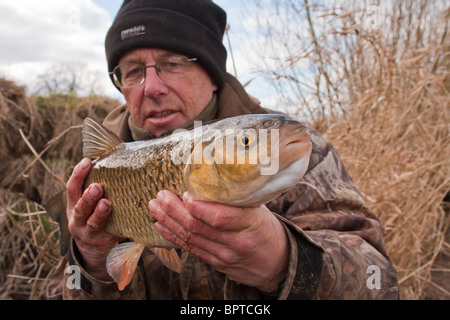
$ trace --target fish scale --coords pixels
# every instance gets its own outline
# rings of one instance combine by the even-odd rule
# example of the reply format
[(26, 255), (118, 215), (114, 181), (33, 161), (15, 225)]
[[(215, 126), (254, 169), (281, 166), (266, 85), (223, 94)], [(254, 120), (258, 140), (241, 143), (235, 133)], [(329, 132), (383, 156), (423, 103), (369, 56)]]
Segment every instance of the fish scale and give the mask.
[[(132, 167), (133, 159), (144, 157), (142, 150), (122, 150), (122, 152), (109, 154), (106, 158), (100, 158), (94, 165), (86, 181), (86, 185), (93, 183), (101, 183), (104, 187), (105, 197), (112, 202), (112, 211), (105, 227), (108, 232), (127, 238), (131, 238), (137, 243), (152, 247), (175, 247), (162, 237), (154, 228), (155, 219), (149, 213), (147, 205), (150, 200), (156, 198), (157, 193), (161, 190), (169, 190), (180, 196), (186, 191), (183, 181), (183, 174), (181, 166), (176, 166), (170, 161), (162, 161), (170, 155), (167, 147), (160, 150), (153, 150), (152, 155), (145, 155), (147, 165), (140, 167)], [(116, 161), (125, 157), (129, 159), (130, 167), (124, 167), (122, 161)], [(108, 167), (104, 166), (104, 161), (108, 161)], [(117, 162), (117, 166), (111, 165)]]

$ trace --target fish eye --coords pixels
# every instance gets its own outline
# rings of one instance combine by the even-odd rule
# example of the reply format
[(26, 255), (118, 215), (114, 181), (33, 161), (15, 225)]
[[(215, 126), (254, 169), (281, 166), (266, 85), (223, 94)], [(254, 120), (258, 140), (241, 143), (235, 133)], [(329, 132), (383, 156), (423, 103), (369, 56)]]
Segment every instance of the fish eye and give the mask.
[(253, 135), (250, 133), (244, 133), (238, 137), (238, 142), (241, 147), (248, 148), (252, 145), (255, 139), (254, 135)]
[(249, 137), (245, 136), (243, 137), (241, 137), (241, 143), (242, 145), (247, 146), (249, 145), (250, 141)]

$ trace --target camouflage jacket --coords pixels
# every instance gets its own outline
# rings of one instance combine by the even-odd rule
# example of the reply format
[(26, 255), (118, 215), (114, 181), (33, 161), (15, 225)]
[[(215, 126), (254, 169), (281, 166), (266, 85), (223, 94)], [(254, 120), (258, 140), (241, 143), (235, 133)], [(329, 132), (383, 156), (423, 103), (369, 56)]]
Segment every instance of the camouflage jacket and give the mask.
[[(388, 257), (384, 242), (382, 225), (366, 206), (357, 188), (353, 183), (336, 151), (319, 133), (310, 129), (313, 147), (309, 167), (303, 179), (292, 189), (266, 205), (280, 219), (287, 233), (290, 246), (290, 258), (288, 272), (277, 295), (268, 295), (256, 289), (228, 280), (226, 276), (187, 252), (179, 252), (183, 262), (183, 269), (179, 274), (166, 269), (150, 250), (145, 251), (132, 281), (123, 291), (119, 291), (115, 283), (96, 280), (85, 271), (73, 240), (68, 254), (62, 258), (47, 289), (48, 297), (54, 299), (277, 299), (397, 299), (399, 295), (396, 271)], [(233, 77), (229, 76), (226, 86), (219, 95), (217, 118), (224, 118), (241, 114), (258, 113), (268, 113), (244, 89)], [(108, 115), (103, 123), (127, 142), (132, 140), (127, 121), (129, 114), (125, 106), (121, 106)], [(67, 284), (72, 273), (65, 271), (69, 265), (77, 265), (81, 273), (81, 289), (71, 288)]]

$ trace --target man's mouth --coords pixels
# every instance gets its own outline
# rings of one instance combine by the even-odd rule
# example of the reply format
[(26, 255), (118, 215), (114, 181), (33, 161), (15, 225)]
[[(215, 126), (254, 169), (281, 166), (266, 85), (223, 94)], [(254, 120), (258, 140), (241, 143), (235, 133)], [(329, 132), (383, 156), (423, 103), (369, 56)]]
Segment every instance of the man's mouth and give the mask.
[(166, 112), (157, 113), (153, 113), (151, 116), (151, 118), (160, 118), (168, 116), (172, 114), (174, 112), (170, 111), (164, 111)]

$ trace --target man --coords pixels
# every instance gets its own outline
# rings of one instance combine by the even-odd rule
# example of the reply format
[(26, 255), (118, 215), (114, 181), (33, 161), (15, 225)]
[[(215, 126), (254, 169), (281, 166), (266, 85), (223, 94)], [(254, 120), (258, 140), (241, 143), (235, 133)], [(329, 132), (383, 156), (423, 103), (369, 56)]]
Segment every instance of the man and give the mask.
[[(149, 251), (145, 251), (133, 281), (121, 292), (106, 271), (106, 256), (119, 239), (103, 230), (112, 205), (103, 197), (102, 185), (92, 184), (83, 193), (82, 188), (91, 165), (88, 159), (82, 160), (75, 168), (67, 184), (67, 214), (72, 240), (68, 255), (63, 259), (49, 288), (49, 296), (70, 299), (316, 299), (398, 298), (397, 275), (386, 253), (381, 224), (369, 211), (332, 146), (315, 131), (311, 130), (313, 149), (307, 174), (297, 186), (265, 206), (243, 210), (220, 204), (196, 201), (187, 195), (180, 199), (168, 191), (162, 191), (149, 204), (149, 211), (158, 221), (156, 226), (161, 235), (181, 248), (180, 255), (184, 266), (180, 274), (170, 271)], [(103, 124), (127, 142), (164, 136), (177, 128), (191, 127), (194, 120), (206, 121), (244, 114), (270, 113), (248, 95), (236, 79), (225, 72), (226, 50), (221, 43), (227, 19), (225, 12), (209, 0), (128, 0), (123, 3), (106, 37), (106, 54), (112, 80), (125, 97), (126, 104), (112, 111)], [(82, 289), (69, 289), (65, 284), (64, 271), (68, 264), (79, 266), (82, 274)], [(278, 219), (272, 212), (285, 217)], [(372, 283), (371, 276), (378, 278)]]

